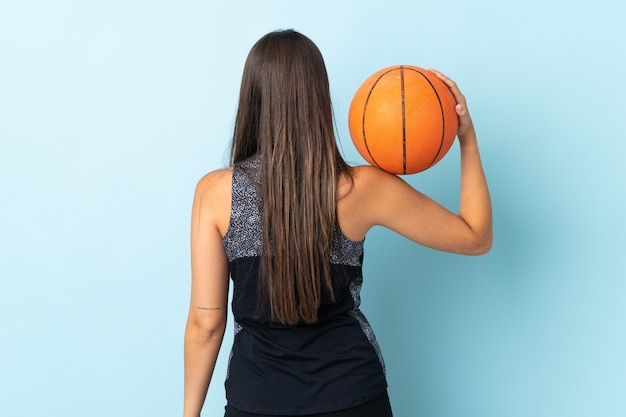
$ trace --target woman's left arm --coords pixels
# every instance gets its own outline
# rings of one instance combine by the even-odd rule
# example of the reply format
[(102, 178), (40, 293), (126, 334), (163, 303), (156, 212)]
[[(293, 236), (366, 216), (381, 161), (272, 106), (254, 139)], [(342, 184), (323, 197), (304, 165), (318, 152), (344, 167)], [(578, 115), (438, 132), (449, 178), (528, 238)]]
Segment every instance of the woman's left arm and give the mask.
[(184, 343), (184, 417), (199, 417), (204, 403), (224, 334), (226, 323), (229, 280), (229, 266), (219, 227), (220, 213), (224, 211), (225, 204), (220, 185), (223, 181), (223, 171), (217, 171), (206, 176), (197, 184), (192, 211), (191, 244), (191, 266), (192, 274), (191, 297)]

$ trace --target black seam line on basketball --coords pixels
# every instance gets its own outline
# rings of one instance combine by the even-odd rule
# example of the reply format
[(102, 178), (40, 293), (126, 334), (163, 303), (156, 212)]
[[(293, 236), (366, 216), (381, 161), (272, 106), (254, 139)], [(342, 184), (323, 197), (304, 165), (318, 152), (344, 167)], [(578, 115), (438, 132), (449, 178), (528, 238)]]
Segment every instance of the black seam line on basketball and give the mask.
[(442, 131), (440, 143), (439, 148), (436, 153), (432, 161), (425, 169), (432, 167), (435, 163), (443, 147), (444, 142), (445, 138), (445, 116), (442, 102), (440, 97), (436, 89), (429, 79), (420, 71), (416, 69), (412, 68), (406, 68), (409, 70), (419, 73), (429, 84), (433, 90), (437, 98), (439, 105), (441, 113), (442, 125)]
[(397, 67), (394, 67), (379, 76), (371, 87), (366, 98), (363, 109), (362, 124), (362, 131), (363, 141), (368, 154), (372, 160), (372, 161), (377, 167), (382, 168), (378, 162), (375, 159), (371, 152), (367, 143), (366, 135), (365, 130), (365, 119), (368, 103), (371, 95), (378, 82), (387, 74), (394, 71), (398, 69)]
[(406, 174), (406, 124), (405, 91), (405, 87), (404, 66), (400, 64), (401, 86), (401, 107), (402, 113), (401, 111), (402, 119), (402, 146), (403, 168), (403, 174)]

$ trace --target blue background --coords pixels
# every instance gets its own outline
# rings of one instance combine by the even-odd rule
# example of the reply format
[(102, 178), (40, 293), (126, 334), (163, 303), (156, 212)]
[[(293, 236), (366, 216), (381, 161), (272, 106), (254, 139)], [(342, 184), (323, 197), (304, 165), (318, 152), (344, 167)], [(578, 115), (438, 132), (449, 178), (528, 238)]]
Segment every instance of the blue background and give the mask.
[[(189, 291), (188, 231), (194, 183), (206, 172), (225, 165), (243, 64), (250, 47), (261, 35), (278, 28), (296, 28), (317, 43), (327, 61), (341, 146), (350, 163), (363, 163), (348, 137), (347, 112), (352, 95), (363, 80), (378, 69), (397, 63), (439, 68), (454, 78), (467, 96), (478, 134), (494, 205), (495, 245), (488, 255), (476, 258), (440, 253), (417, 246), (384, 229), (373, 229), (366, 242), (364, 307), (386, 356), (391, 397), (396, 416), (458, 417), (626, 416), (626, 287), (623, 201), (625, 173), (625, 6), (616, 0), (442, 1), (328, 1), (64, 0), (0, 1), (0, 416), (179, 416), (182, 408), (182, 346)], [(444, 160), (430, 170), (406, 179), (453, 210), (458, 204), (458, 148), (456, 144)], [(233, 330), (230, 323), (203, 415), (220, 416), (224, 403), (223, 380)]]

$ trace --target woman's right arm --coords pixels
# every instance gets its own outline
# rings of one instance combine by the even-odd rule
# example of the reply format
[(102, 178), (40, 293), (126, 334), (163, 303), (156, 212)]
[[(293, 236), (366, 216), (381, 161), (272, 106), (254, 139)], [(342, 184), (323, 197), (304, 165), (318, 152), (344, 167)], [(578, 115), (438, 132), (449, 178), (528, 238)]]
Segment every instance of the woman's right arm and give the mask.
[(453, 213), (436, 202), (413, 188), (400, 178), (374, 168), (366, 170), (363, 174), (367, 186), (366, 193), (369, 219), (370, 225), (381, 225), (395, 231), (416, 242), (435, 249), (467, 255), (478, 255), (488, 252), (492, 244), (492, 216), (490, 196), (480, 157), (475, 130), (467, 108), (466, 101), (454, 81), (438, 72), (430, 70), (449, 86), (457, 102), (456, 110), (459, 117), (458, 137), (460, 146), (461, 164), (460, 203), (458, 213)]

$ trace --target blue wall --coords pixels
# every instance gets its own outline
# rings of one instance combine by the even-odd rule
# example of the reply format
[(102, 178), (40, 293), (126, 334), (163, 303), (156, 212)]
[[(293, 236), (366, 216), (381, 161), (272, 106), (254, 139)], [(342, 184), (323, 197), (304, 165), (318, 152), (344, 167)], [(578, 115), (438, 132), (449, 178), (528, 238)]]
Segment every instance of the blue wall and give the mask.
[[(383, 67), (402, 63), (438, 68), (456, 79), (466, 95), (478, 130), (495, 209), (495, 246), (487, 256), (473, 258), (433, 252), (382, 229), (373, 229), (366, 242), (364, 309), (375, 329), (387, 361), (391, 397), (397, 417), (626, 416), (626, 346), (625, 223), (623, 211), (625, 138), (625, 7), (619, 1), (535, 0), (514, 3), (491, 0), (423, 2), (417, 1), (264, 1), (134, 0), (84, 1), (2, 0), (0, 12), (0, 416), (180, 416), (182, 393), (182, 343), (189, 289), (188, 228), (194, 182), (206, 172), (225, 164), (243, 62), (252, 44), (270, 29), (294, 27), (315, 40), (325, 56), (330, 76), (339, 133), (347, 160), (362, 163), (348, 136), (346, 114), (353, 92), (368, 75)], [(456, 146), (438, 166), (407, 180), (454, 210), (458, 202), (458, 150)], [(219, 416), (225, 400), (222, 385), (231, 335), (229, 329), (203, 414)]]

